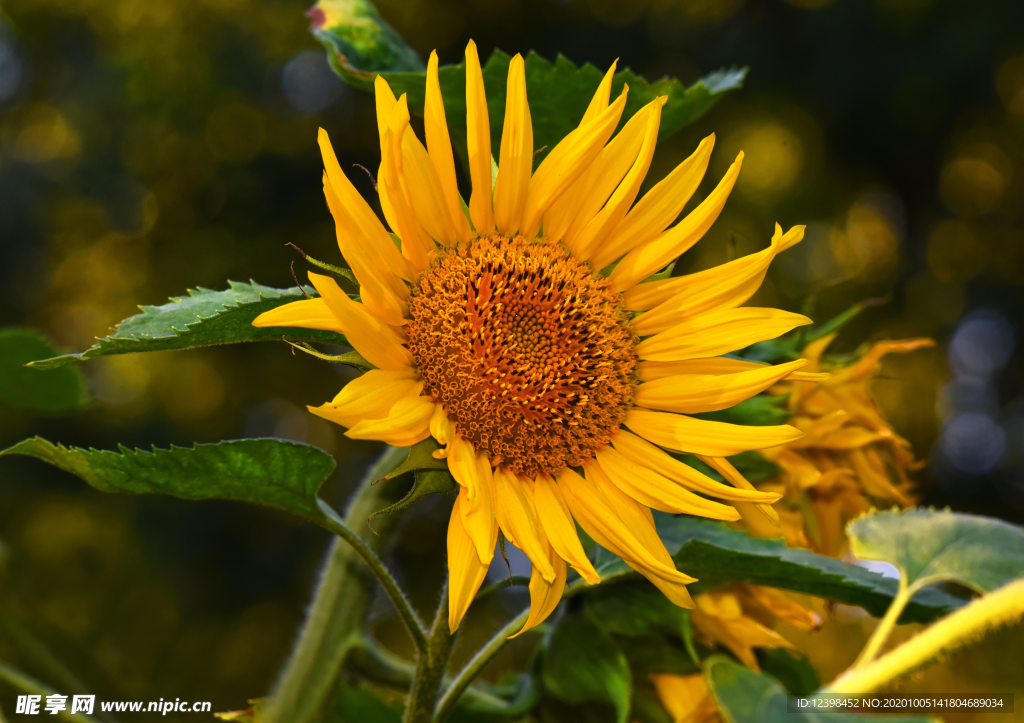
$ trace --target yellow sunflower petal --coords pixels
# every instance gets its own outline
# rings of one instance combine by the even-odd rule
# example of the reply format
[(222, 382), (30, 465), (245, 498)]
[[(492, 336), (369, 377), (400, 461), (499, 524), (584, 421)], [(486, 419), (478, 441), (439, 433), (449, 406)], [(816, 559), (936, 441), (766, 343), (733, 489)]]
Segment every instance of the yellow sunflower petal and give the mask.
[(410, 203), (402, 170), (402, 139), (408, 129), (409, 119), (406, 94), (403, 94), (393, 111), (390, 124), (385, 134), (387, 140), (382, 151), (382, 161), (378, 181), (378, 189), (384, 207), (385, 199), (390, 206), (390, 214), (385, 207), (385, 215), (402, 242), (402, 254), (417, 271), (423, 271), (429, 263), (429, 252), (433, 245), (423, 228)]
[[(462, 487), (454, 504), (448, 528), (447, 543), (449, 578), (449, 630), (454, 635), (486, 575), (490, 561), (482, 562), (477, 552), (476, 545), (464, 527), (460, 510), (462, 499), (469, 493)], [(496, 531), (497, 524), (493, 523)]]
[(429, 437), (429, 421), (434, 409), (434, 404), (428, 397), (420, 396), (403, 398), (393, 406), (386, 417), (381, 419), (364, 419), (353, 426), (345, 433), (349, 438), (382, 441), (393, 446), (400, 447), (411, 446)]
[(558, 475), (558, 485), (574, 517), (596, 542), (618, 556), (642, 569), (645, 575), (652, 575), (666, 581), (685, 585), (696, 580), (676, 570), (671, 558), (646, 515), (636, 502), (618, 490), (596, 465), (588, 465), (586, 480), (570, 469), (563, 469)]
[(771, 503), (781, 498), (780, 494), (736, 488), (721, 484), (671, 456), (655, 445), (625, 430), (620, 430), (613, 439), (612, 443), (615, 449), (632, 462), (646, 467), (688, 489), (722, 499), (737, 501), (753, 501)]
[[(714, 469), (737, 488), (752, 491), (756, 489), (727, 459), (721, 457), (698, 455), (699, 459)], [(780, 527), (779, 516), (769, 503), (757, 504), (754, 506), (776, 527)]]
[(730, 456), (741, 452), (778, 446), (791, 442), (803, 436), (802, 432), (788, 425), (768, 426), (746, 426), (696, 419), (682, 415), (633, 408), (626, 414), (625, 425), (638, 435), (659, 446), (675, 451), (719, 457)]
[(599, 248), (591, 260), (592, 266), (598, 269), (604, 268), (638, 246), (649, 241), (662, 232), (675, 220), (699, 185), (707, 168), (716, 137), (712, 134), (701, 141), (694, 153), (648, 192), (629, 212)]
[(460, 497), (463, 522), (469, 535), (474, 539), (481, 562), (489, 562), (493, 557), (495, 545), (497, 541), (494, 504), (493, 475), (489, 462), (483, 454), (477, 454), (472, 445), (460, 437), (456, 436), (450, 443), (448, 461), (449, 470), (460, 486), (468, 491), (464, 499)]
[(403, 371), (371, 370), (349, 382), (333, 400), (319, 407), (307, 407), (312, 413), (346, 427), (352, 427), (359, 422), (366, 419), (381, 419), (387, 417), (397, 402), (406, 397), (418, 397), (424, 384), (413, 370)]
[[(412, 280), (415, 276), (414, 272), (391, 241), (388, 233), (374, 212), (342, 171), (326, 131), (321, 128), (318, 134), (318, 141), (329, 182), (341, 205), (354, 223), (354, 228), (346, 229), (351, 235), (351, 243), (365, 243), (366, 254), (379, 258), (380, 266), (406, 280)], [(359, 235), (354, 234), (357, 229)]]
[(700, 239), (717, 219), (734, 185), (742, 163), (743, 155), (742, 151), (718, 185), (703, 202), (675, 226), (659, 236), (628, 253), (615, 268), (610, 276), (615, 289), (620, 292), (626, 291), (666, 266)]
[(581, 126), (593, 120), (605, 110), (609, 105), (611, 88), (618, 60), (617, 58), (610, 66), (603, 77), (588, 106), (580, 123)]
[(359, 303), (352, 300), (340, 288), (333, 278), (310, 272), (308, 277), (334, 314), (349, 344), (375, 367), (396, 371), (407, 370), (413, 368), (413, 358), (409, 351), (403, 344), (402, 340), (394, 331), (377, 320)]
[[(768, 364), (730, 357), (720, 356), (718, 357), (688, 359), (670, 362), (654, 361), (643, 361), (638, 366), (638, 378), (642, 383), (677, 375), (727, 375), (767, 368)], [(832, 375), (825, 373), (810, 373), (806, 371), (792, 371), (783, 379), (786, 381), (804, 381), (819, 382), (829, 379)], [(809, 365), (809, 360), (804, 359)]]
[(658, 410), (691, 414), (721, 410), (730, 407), (763, 391), (806, 364), (806, 360), (802, 360), (726, 375), (704, 375), (688, 374), (665, 377), (637, 385), (634, 394), (634, 402), (637, 406)]
[(540, 475), (534, 482), (534, 501), (537, 517), (549, 542), (559, 557), (565, 559), (591, 586), (600, 583), (600, 578), (582, 547), (570, 512), (557, 484), (550, 478)]
[(432, 52), (428, 62), (424, 120), (426, 145), (440, 184), (449, 216), (459, 240), (468, 240), (472, 235), (468, 220), (462, 210), (457, 183), (453, 154), (439, 81), (438, 70), (438, 58), (436, 52)]
[(342, 334), (342, 330), (337, 319), (322, 298), (312, 298), (294, 302), (277, 307), (261, 314), (253, 320), (252, 325), (258, 327), (293, 327), (334, 331)]
[(471, 219), (478, 235), (485, 235), (494, 230), (494, 215), (492, 201), (491, 141), (487, 102), (480, 63), (475, 44), (471, 39), (467, 46), (465, 55), (466, 67), (467, 141), (472, 192), (469, 205)]
[(545, 231), (551, 239), (559, 239), (572, 248), (580, 234), (601, 209), (630, 169), (638, 155), (644, 139), (644, 131), (656, 103), (652, 101), (631, 117), (600, 153), (595, 161), (572, 187), (571, 207), (565, 212), (569, 215), (560, 223), (566, 228), (562, 231), (553, 224), (549, 232), (545, 223)]
[(388, 127), (391, 116), (398, 101), (383, 75), (377, 74), (374, 80), (374, 88), (376, 116), (382, 153), (385, 145), (385, 133)]
[(784, 234), (777, 223), (775, 233), (768, 248), (707, 270), (683, 276), (638, 284), (623, 295), (624, 302), (629, 310), (646, 310), (665, 305), (666, 310), (671, 309), (682, 315), (691, 315), (723, 308), (733, 308), (745, 302), (759, 287), (773, 258), (783, 251), (799, 243), (803, 238), (805, 226), (795, 226)]
[[(649, 168), (654, 153), (661, 116), (661, 109), (668, 98), (664, 96), (660, 96), (652, 103), (638, 156), (628, 172), (602, 209), (583, 229), (579, 236), (573, 240), (573, 254), (580, 260), (587, 261), (605, 242), (616, 227), (622, 222), (637, 196), (641, 185)], [(603, 267), (594, 265), (598, 269)]]
[(741, 516), (730, 506), (711, 501), (696, 495), (643, 465), (635, 463), (612, 447), (607, 447), (596, 454), (596, 462), (611, 481), (622, 491), (643, 505), (666, 512), (688, 514), (722, 520), (735, 521)]
[(570, 133), (547, 155), (531, 178), (521, 232), (527, 239), (535, 236), (540, 228), (543, 215), (587, 169), (594, 162), (617, 125), (625, 106), (626, 96), (624, 91), (615, 103), (596, 116), (594, 120), (582, 125)]
[(810, 319), (802, 315), (779, 310), (750, 307), (743, 307), (704, 314), (682, 322), (641, 342), (635, 349), (639, 359), (653, 361), (678, 361), (687, 359), (711, 357), (743, 348), (759, 341), (775, 338), (799, 326), (811, 323)]
[(513, 236), (521, 227), (530, 183), (534, 148), (532, 122), (527, 97), (524, 60), (518, 53), (509, 64), (505, 115), (501, 143), (498, 174), (494, 186), (494, 208), (495, 224), (500, 232)]
[(543, 544), (547, 557), (546, 561), (553, 571), (553, 576), (551, 580), (546, 579), (536, 564), (533, 565), (529, 586), (531, 601), (530, 613), (526, 622), (520, 631), (508, 638), (514, 638), (535, 627), (545, 620), (556, 608), (562, 597), (565, 587), (567, 575), (567, 566), (565, 561), (556, 554), (550, 544), (543, 540)]
[(717, 707), (708, 687), (703, 673), (688, 675), (681, 675), (666, 673), (650, 674), (650, 676), (662, 705), (669, 714), (673, 723), (709, 723), (717, 718)]
[(498, 469), (493, 473), (495, 514), (500, 528), (511, 542), (526, 554), (546, 582), (552, 582), (555, 578), (555, 571), (550, 563), (548, 547), (537, 519), (528, 482), (520, 481), (515, 475)]
[[(464, 238), (459, 233), (451, 217), (449, 207), (432, 159), (411, 128), (402, 133), (402, 170), (409, 199), (413, 211), (427, 233), (434, 239), (442, 244), (451, 245)], [(466, 221), (460, 210), (460, 216)]]

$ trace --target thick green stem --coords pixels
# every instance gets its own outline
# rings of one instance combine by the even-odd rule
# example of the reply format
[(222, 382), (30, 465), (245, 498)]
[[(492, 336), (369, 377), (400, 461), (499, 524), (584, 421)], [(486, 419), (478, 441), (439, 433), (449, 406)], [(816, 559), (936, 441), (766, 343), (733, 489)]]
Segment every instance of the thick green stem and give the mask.
[(856, 696), (865, 695), (881, 688), (895, 680), (1003, 625), (1009, 624), (1024, 617), (1024, 579), (1020, 579), (981, 597), (937, 622), (916, 636), (870, 664), (850, 670), (820, 692), (818, 696)]
[(897, 594), (893, 599), (886, 613), (872, 634), (864, 648), (853, 665), (854, 669), (868, 665), (877, 655), (889, 636), (904, 608), (917, 589), (909, 589), (903, 576), (901, 575)]
[(523, 627), (529, 616), (529, 607), (502, 627), (473, 657), (457, 674), (438, 703), (432, 719), (432, 723), (443, 723), (453, 711), (461, 696), (467, 688), (508, 641), (508, 637)]
[[(355, 549), (342, 539), (335, 538), (326, 559), (314, 598), (296, 644), (260, 716), (261, 723), (310, 723), (317, 720), (351, 647), (358, 642), (372, 599), (375, 583), (373, 576)], [(371, 469), (355, 493), (343, 520), (350, 528), (359, 529), (371, 513), (394, 502), (397, 497), (392, 487), (372, 484), (401, 462), (406, 450), (390, 447)], [(367, 543), (371, 549), (379, 549), (383, 541), (371, 533)], [(395, 522), (395, 518), (385, 518), (379, 528), (383, 533)]]
[(433, 712), (448, 663), (455, 636), (449, 633), (448, 610), (449, 605), (447, 584), (445, 584), (429, 636), (426, 649), (419, 654), (407, 703), (403, 723), (431, 723)]
[[(41, 696), (40, 711), (44, 710), (46, 696), (54, 695), (56, 691), (37, 680), (5, 664), (0, 661), (0, 681), (4, 682), (25, 694)], [(70, 714), (71, 702), (69, 699), (65, 710), (58, 712), (55, 717), (73, 723), (99, 723), (96, 719), (91, 716), (81, 713)]]

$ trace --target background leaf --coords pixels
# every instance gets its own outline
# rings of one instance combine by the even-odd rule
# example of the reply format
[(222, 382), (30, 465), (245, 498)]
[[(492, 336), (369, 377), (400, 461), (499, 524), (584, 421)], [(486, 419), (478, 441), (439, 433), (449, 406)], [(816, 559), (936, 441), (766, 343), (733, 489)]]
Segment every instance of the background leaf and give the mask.
[(899, 568), (909, 587), (913, 588), (941, 581), (955, 581), (979, 592), (990, 591), (1024, 575), (1024, 529), (998, 519), (961, 513), (923, 509), (900, 511), (873, 512), (853, 520), (847, 527), (852, 552), (862, 559), (887, 561)]
[(695, 418), (745, 425), (763, 426), (785, 424), (792, 416), (792, 411), (788, 409), (788, 395), (779, 395), (759, 394), (731, 407), (718, 411), (693, 414)]
[(63, 447), (36, 436), (0, 452), (0, 456), (25, 455), (37, 458), (77, 476), (100, 491), (136, 494), (152, 493), (167, 494), (187, 499), (224, 499), (244, 501), (280, 509), (319, 523), (324, 514), (316, 499), (319, 488), (335, 467), (334, 459), (325, 452), (309, 445), (277, 439), (248, 439), (196, 445), (191, 448), (174, 447), (149, 451), (121, 447), (119, 452)]
[[(525, 57), (527, 93), (531, 111), (535, 149), (546, 149), (535, 156), (535, 165), (566, 135), (577, 126), (605, 72), (588, 63), (578, 67), (560, 53), (552, 63), (531, 50)], [(724, 93), (741, 87), (747, 69), (720, 70), (706, 75), (688, 88), (675, 78), (665, 78), (651, 83), (627, 68), (616, 73), (612, 86), (612, 98), (616, 97), (627, 83), (629, 89), (623, 122), (659, 95), (667, 96), (668, 100), (662, 110), (659, 138), (667, 138), (708, 111)], [(439, 68), (439, 79), (451, 136), (457, 152), (466, 159), (465, 60), (456, 65), (446, 65)], [(495, 49), (482, 68), (487, 97), (493, 150), (499, 149), (504, 116), (507, 76), (511, 55)], [(425, 72), (391, 72), (382, 70), (380, 74), (386, 79), (396, 95), (407, 94), (410, 111), (422, 117), (425, 97)], [(339, 71), (343, 78), (362, 90), (372, 92), (373, 73), (357, 76), (349, 72)], [(316, 33), (325, 45), (336, 67), (334, 46)]]
[[(809, 594), (864, 608), (877, 617), (883, 614), (897, 591), (897, 581), (854, 565), (806, 550), (788, 548), (781, 539), (750, 538), (745, 531), (731, 529), (723, 523), (697, 518), (654, 512), (659, 533), (679, 570), (698, 578), (699, 582), (689, 586), (694, 593), (736, 582), (744, 582)], [(926, 589), (918, 593), (904, 611), (901, 622), (929, 622), (964, 604), (964, 601), (934, 589)], [(604, 585), (617, 579), (630, 577), (633, 573), (620, 559), (603, 549), (596, 566)], [(601, 594), (613, 594), (611, 586)]]
[(29, 368), (24, 365), (30, 362), (55, 357), (58, 353), (41, 333), (32, 329), (17, 327), (0, 328), (0, 405), (20, 410), (44, 414), (56, 414), (72, 412), (83, 408), (90, 400), (80, 371), (73, 368), (45, 370)]
[(569, 703), (582, 703), (588, 701), (603, 701), (615, 706), (617, 723), (625, 723), (629, 710), (632, 685), (632, 677), (625, 655), (608, 634), (584, 616), (573, 616), (560, 620), (546, 646), (542, 675), (545, 688), (554, 695)]
[(51, 369), (73, 361), (114, 354), (187, 349), (199, 347), (244, 342), (279, 340), (286, 335), (290, 340), (347, 345), (344, 336), (331, 331), (277, 327), (259, 328), (252, 326), (252, 321), (260, 314), (273, 308), (306, 298), (298, 289), (275, 289), (252, 282), (247, 283), (229, 282), (229, 288), (220, 292), (206, 289), (189, 290), (189, 296), (171, 298), (170, 302), (159, 306), (141, 306), (142, 312), (121, 322), (109, 336), (98, 339), (94, 346), (81, 353), (59, 356), (31, 365), (38, 369)]
[(708, 683), (725, 718), (730, 723), (876, 723), (880, 721), (891, 721), (895, 723), (938, 723), (935, 719), (922, 716), (885, 716), (836, 713), (809, 708), (789, 710), (787, 703), (788, 697), (784, 688), (770, 676), (759, 674), (724, 656), (716, 655), (706, 660), (704, 666)]

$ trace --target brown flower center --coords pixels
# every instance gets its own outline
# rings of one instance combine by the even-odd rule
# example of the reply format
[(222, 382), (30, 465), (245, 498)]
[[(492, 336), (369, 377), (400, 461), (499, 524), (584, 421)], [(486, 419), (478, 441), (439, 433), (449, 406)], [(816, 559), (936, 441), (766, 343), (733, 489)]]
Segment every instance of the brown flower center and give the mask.
[(589, 267), (575, 259), (559, 245), (493, 235), (442, 253), (420, 279), (411, 302), (412, 321), (405, 327), (407, 341), (425, 384), (424, 392), (442, 407), (460, 435), (490, 457), (492, 463), (518, 475), (552, 474), (566, 466), (581, 466), (610, 441), (631, 404), (636, 365), (633, 335), (617, 294), (606, 279), (594, 278)]

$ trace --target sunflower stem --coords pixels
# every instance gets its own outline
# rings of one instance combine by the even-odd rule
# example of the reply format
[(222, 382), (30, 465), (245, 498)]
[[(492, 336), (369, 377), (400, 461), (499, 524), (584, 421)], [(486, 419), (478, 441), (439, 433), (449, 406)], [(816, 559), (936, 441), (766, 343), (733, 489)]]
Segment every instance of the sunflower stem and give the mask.
[(508, 642), (508, 637), (513, 634), (525, 624), (529, 616), (530, 611), (529, 606), (499, 630), (484, 646), (480, 648), (470, 661), (460, 670), (442, 696), (436, 707), (431, 723), (444, 723), (452, 712), (461, 696), (468, 687), (483, 669)]
[[(294, 648), (259, 716), (260, 723), (311, 723), (318, 720), (348, 653), (358, 643), (374, 593), (374, 580), (367, 566), (362, 563), (356, 550), (339, 537), (335, 537), (325, 560), (314, 597)], [(368, 472), (353, 496), (345, 513), (344, 522), (351, 528), (363, 523), (371, 512), (394, 501), (396, 491), (373, 483), (400, 463), (407, 451), (400, 448), (389, 448)], [(383, 538), (372, 536), (366, 544), (371, 551), (381, 546)], [(383, 525), (393, 524), (395, 519), (387, 519)]]
[(864, 648), (852, 666), (854, 670), (863, 667), (872, 662), (888, 638), (900, 615), (916, 589), (909, 588), (902, 573), (899, 580), (899, 586), (897, 594), (893, 599), (886, 613), (872, 634)]
[(939, 658), (977, 639), (1001, 626), (1011, 624), (1024, 617), (1024, 579), (1019, 579), (977, 599), (940, 620), (906, 642), (869, 664), (852, 668), (818, 693), (819, 697), (840, 696), (856, 697), (869, 694)]
[(419, 653), (404, 716), (403, 723), (431, 723), (433, 710), (438, 697), (454, 641), (454, 636), (449, 632), (448, 613), (449, 602), (447, 582), (442, 591), (441, 598), (427, 642), (426, 648)]

